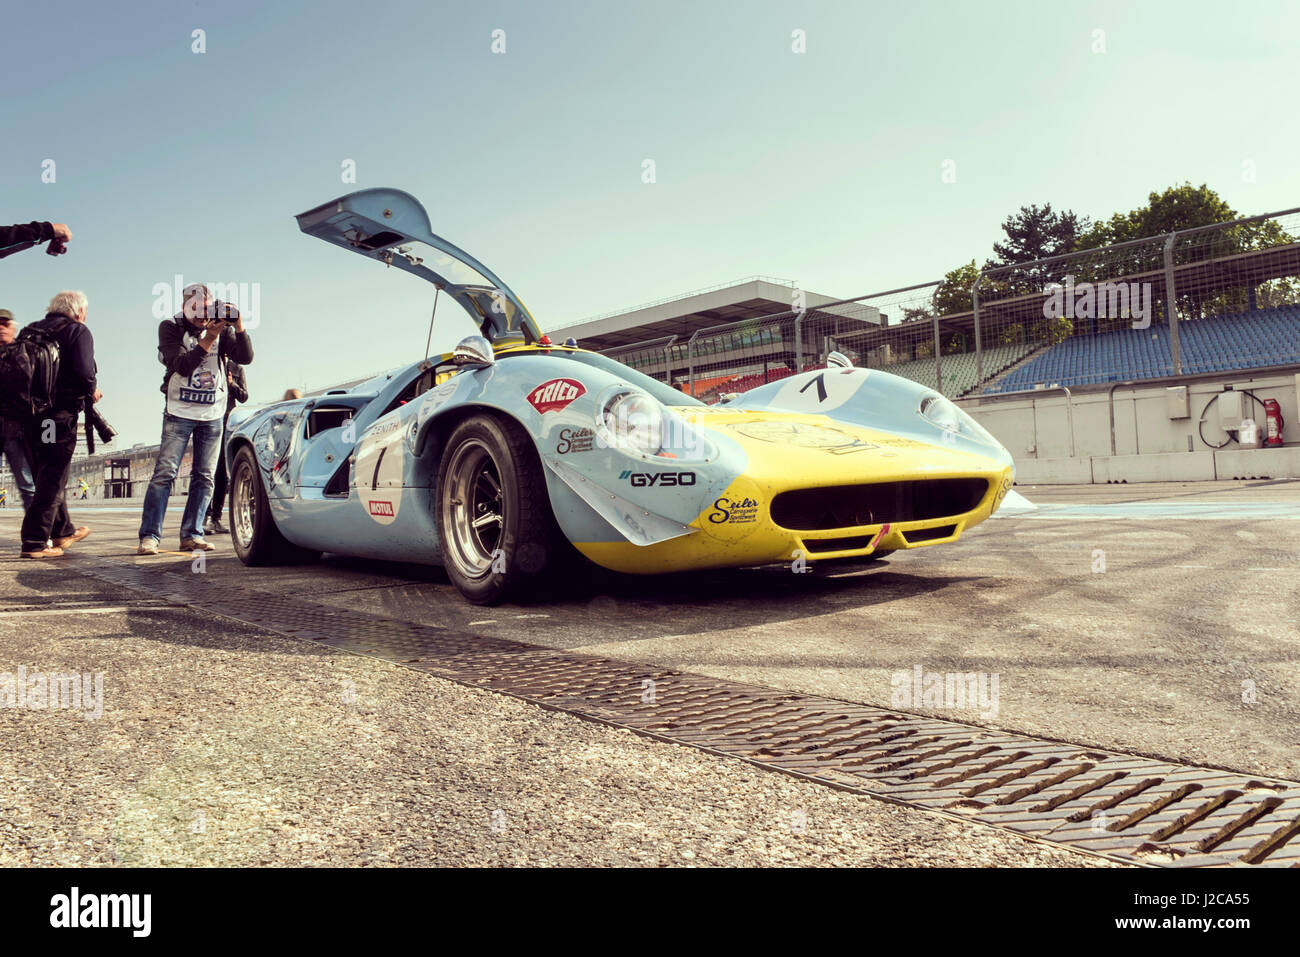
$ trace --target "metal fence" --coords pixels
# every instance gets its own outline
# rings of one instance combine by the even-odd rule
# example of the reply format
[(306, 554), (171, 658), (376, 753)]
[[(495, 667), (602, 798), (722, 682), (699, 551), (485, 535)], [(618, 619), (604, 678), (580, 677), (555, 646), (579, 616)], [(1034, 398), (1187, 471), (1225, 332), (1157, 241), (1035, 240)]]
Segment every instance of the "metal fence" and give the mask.
[(830, 351), (844, 352), (857, 366), (881, 369), (933, 386), (950, 397), (1040, 388), (1095, 384), (1300, 363), (1300, 208), (1090, 249), (1028, 263), (971, 271), (968, 275), (733, 322), (677, 336), (615, 348), (605, 353), (708, 402), (824, 363)]

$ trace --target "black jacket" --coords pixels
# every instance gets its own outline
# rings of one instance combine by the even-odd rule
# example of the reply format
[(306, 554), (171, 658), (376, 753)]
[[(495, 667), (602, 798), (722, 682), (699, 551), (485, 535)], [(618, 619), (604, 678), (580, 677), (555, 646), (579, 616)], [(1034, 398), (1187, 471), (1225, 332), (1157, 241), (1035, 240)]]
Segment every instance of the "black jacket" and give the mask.
[(53, 337), (60, 347), (59, 369), (56, 384), (54, 408), (59, 411), (80, 412), (84, 406), (83, 401), (96, 390), (97, 365), (94, 356), (93, 336), (87, 326), (61, 314), (52, 313), (25, 328), (44, 329), (56, 328)]
[(31, 223), (0, 227), (0, 249), (12, 245), (23, 242), (41, 243), (53, 239), (53, 225), (49, 222), (33, 222)]
[[(158, 331), (158, 356), (166, 368), (160, 391), (166, 394), (168, 381), (174, 373), (188, 379), (207, 357), (208, 353), (198, 344), (186, 350), (183, 340), (187, 332), (196, 337), (200, 334), (191, 326), (181, 313), (160, 323)], [(217, 347), (223, 364), (233, 362), (242, 365), (250, 364), (254, 358), (251, 340), (247, 333), (236, 333), (228, 327), (222, 334)]]
[(228, 386), (227, 415), (232, 411), (237, 403), (247, 402), (248, 394), (245, 375), (242, 366), (237, 363), (232, 363), (227, 367), (230, 375)]

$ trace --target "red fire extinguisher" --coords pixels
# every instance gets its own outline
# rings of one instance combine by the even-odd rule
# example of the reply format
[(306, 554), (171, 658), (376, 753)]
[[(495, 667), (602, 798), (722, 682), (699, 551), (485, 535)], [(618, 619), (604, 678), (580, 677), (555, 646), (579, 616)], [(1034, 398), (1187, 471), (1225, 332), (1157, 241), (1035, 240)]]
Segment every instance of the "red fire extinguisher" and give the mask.
[(1284, 424), (1278, 401), (1272, 398), (1264, 400), (1264, 405), (1266, 417), (1266, 437), (1263, 444), (1267, 447), (1279, 447), (1283, 445), (1282, 435)]

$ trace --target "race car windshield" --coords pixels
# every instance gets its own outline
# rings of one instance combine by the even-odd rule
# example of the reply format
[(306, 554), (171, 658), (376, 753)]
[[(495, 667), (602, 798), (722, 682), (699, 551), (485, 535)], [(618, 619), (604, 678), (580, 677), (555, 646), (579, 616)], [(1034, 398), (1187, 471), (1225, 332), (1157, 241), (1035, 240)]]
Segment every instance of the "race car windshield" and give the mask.
[(408, 241), (386, 246), (382, 255), (392, 254), (394, 258), (401, 257), (414, 267), (422, 266), (435, 273), (450, 284), (492, 288), (493, 284), (476, 270), (462, 261), (426, 243), (418, 241)]
[(478, 325), (490, 312), (504, 317), (505, 327), (513, 329), (517, 326), (516, 305), (479, 271), (463, 261), (424, 242), (408, 241), (386, 246), (377, 254), (381, 261), (397, 266), (447, 288), (457, 299)]
[[(666, 384), (634, 370), (606, 356), (588, 352), (571, 352), (564, 350), (558, 350), (546, 354), (565, 357), (577, 362), (602, 370), (618, 377), (649, 394), (663, 405), (670, 406), (703, 406), (704, 403)], [(506, 353), (497, 358), (504, 359), (513, 356), (530, 354), (526, 353)]]

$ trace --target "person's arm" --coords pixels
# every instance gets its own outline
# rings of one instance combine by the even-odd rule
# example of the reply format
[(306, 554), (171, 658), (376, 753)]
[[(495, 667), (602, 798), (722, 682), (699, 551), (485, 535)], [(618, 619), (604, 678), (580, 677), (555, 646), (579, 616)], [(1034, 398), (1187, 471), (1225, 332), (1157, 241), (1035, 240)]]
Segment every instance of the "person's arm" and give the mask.
[(71, 239), (71, 233), (66, 225), (35, 221), (30, 223), (10, 226), (0, 226), (0, 248), (23, 243), (39, 244), (57, 238), (67, 241)]
[(53, 224), (46, 222), (33, 222), (31, 223), (0, 227), (0, 248), (24, 242), (38, 243), (48, 241), (54, 237)]
[(226, 359), (241, 365), (249, 365), (253, 360), (253, 350), (250, 337), (243, 327), (242, 317), (237, 317), (226, 330), (229, 337), (223, 344)]
[(158, 336), (158, 347), (159, 359), (166, 367), (169, 374), (180, 374), (187, 379), (202, 363), (218, 338), (210, 337), (205, 331), (198, 344), (187, 350), (184, 344), (184, 330), (179, 322), (172, 320), (165, 320), (159, 325)]
[(91, 397), (97, 392), (97, 368), (94, 356), (93, 334), (85, 325), (76, 324), (73, 334), (69, 341), (69, 348), (63, 351), (60, 358), (60, 372), (66, 375), (67, 384), (79, 397)]

